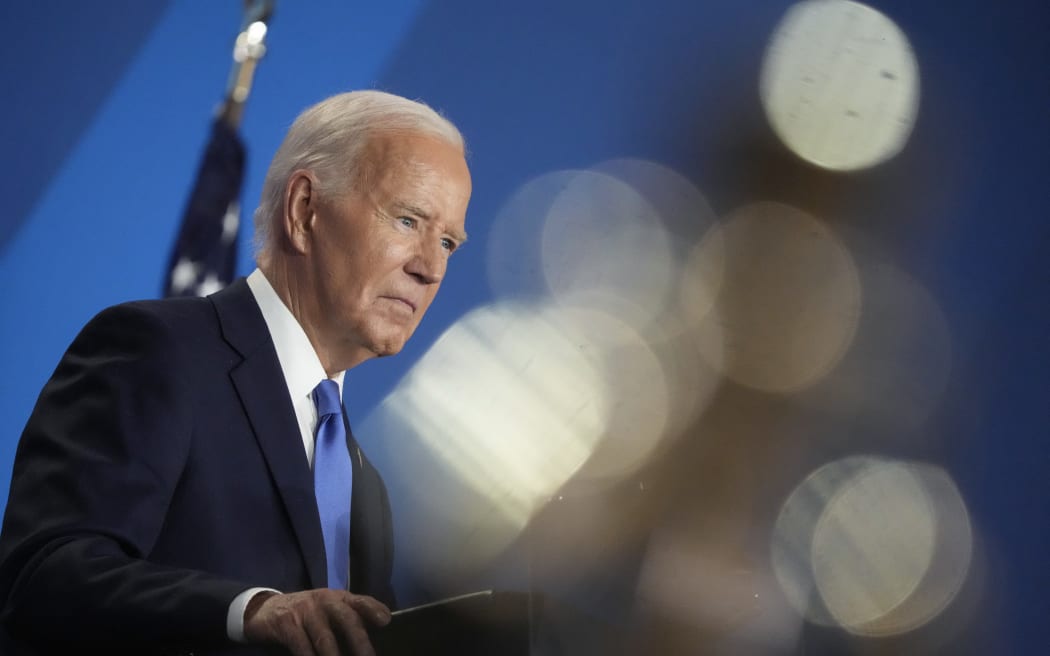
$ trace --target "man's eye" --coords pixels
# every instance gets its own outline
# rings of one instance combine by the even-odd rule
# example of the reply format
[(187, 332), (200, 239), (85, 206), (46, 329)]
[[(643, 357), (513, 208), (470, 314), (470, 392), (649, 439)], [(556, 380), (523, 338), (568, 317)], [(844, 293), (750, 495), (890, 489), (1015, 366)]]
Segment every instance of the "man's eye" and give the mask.
[(410, 228), (414, 228), (417, 224), (417, 220), (413, 218), (403, 216), (398, 218), (399, 222), (406, 227)]
[(456, 242), (451, 239), (447, 238), (442, 238), (441, 243), (443, 248), (445, 249), (450, 253), (455, 251), (458, 245)]

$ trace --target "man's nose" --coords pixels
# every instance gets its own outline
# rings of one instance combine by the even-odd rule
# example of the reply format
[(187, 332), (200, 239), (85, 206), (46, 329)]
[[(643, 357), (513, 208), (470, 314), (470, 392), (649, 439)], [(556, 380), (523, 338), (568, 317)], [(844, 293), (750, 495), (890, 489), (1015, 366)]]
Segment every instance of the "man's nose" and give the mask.
[(406, 271), (425, 284), (436, 284), (442, 282), (447, 266), (447, 253), (439, 239), (433, 243), (420, 243), (413, 256), (406, 267)]

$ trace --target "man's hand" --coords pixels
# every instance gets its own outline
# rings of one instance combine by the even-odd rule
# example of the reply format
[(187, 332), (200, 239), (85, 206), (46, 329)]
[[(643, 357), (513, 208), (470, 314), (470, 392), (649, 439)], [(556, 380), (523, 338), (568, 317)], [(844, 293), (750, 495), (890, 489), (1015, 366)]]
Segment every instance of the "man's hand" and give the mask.
[(244, 624), (244, 635), (247, 642), (282, 645), (294, 656), (375, 656), (366, 629), (366, 625), (386, 626), (391, 617), (389, 609), (374, 598), (331, 589), (316, 589), (288, 594), (261, 593), (252, 599), (245, 611)]

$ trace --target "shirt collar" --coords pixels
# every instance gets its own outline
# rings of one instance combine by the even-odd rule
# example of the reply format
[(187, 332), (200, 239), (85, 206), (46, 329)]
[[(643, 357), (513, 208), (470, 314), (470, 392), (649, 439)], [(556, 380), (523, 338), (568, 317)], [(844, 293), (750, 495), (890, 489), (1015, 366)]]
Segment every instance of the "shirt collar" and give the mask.
[[(257, 268), (247, 277), (247, 283), (260, 309), (275, 347), (279, 362), (290, 394), (293, 399), (309, 396), (320, 381), (328, 377), (314, 349), (302, 327), (278, 295), (263, 273)], [(342, 396), (345, 371), (341, 371), (331, 377), (339, 386), (340, 398)]]

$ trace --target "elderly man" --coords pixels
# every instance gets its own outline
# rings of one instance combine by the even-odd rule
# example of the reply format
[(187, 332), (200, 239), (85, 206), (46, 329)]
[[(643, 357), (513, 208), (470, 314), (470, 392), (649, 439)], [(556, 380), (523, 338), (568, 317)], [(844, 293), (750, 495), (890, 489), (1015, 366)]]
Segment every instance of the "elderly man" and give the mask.
[(71, 653), (71, 648), (108, 653), (252, 653), (253, 645), (280, 646), (292, 654), (371, 654), (367, 629), (390, 619), (392, 554), (390, 513), (385, 488), (348, 429), (340, 401), (344, 371), (370, 358), (397, 353), (411, 335), (439, 289), (451, 253), (465, 240), (464, 221), (471, 185), (461, 136), (454, 126), (425, 105), (380, 92), (353, 92), (332, 97), (305, 111), (294, 123), (269, 168), (256, 218), (259, 269), (209, 298), (128, 303), (101, 312), (75, 339), (40, 396), (18, 447), (0, 544), (0, 599), (8, 652), (31, 654)]

